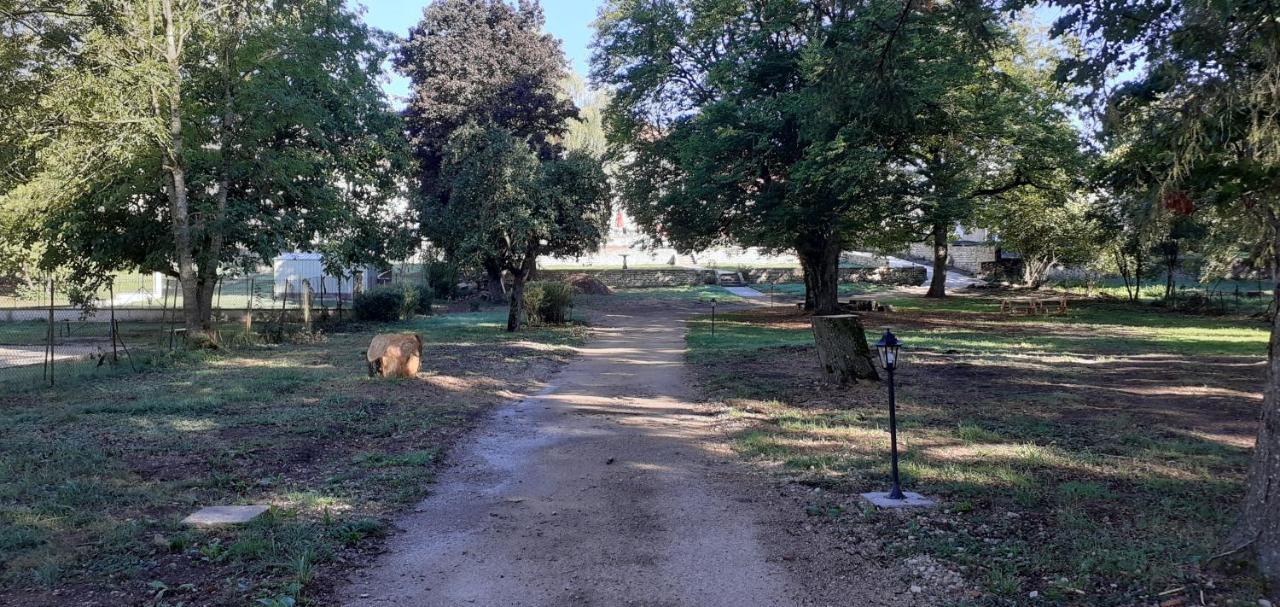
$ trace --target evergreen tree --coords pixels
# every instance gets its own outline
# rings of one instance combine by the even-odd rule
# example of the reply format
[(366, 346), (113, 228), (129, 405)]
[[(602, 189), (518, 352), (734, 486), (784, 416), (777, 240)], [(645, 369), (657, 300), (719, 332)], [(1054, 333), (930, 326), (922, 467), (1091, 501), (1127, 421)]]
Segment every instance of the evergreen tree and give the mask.
[[(567, 75), (567, 63), (558, 40), (542, 31), (545, 16), (536, 1), (524, 0), (512, 4), (504, 0), (436, 0), (424, 9), (423, 16), (396, 57), (396, 67), (412, 80), (411, 96), (405, 113), (409, 136), (418, 162), (418, 208), (424, 235), (451, 256), (460, 252), (453, 220), (467, 211), (455, 209), (447, 181), (441, 177), (446, 151), (455, 132), (469, 122), (496, 126), (529, 145), (540, 159), (550, 159), (559, 154), (558, 138), (565, 134), (568, 120), (577, 116), (573, 103), (561, 94), (560, 84)], [(487, 257), (477, 260), (487, 273), (491, 298), (504, 299), (501, 260)]]

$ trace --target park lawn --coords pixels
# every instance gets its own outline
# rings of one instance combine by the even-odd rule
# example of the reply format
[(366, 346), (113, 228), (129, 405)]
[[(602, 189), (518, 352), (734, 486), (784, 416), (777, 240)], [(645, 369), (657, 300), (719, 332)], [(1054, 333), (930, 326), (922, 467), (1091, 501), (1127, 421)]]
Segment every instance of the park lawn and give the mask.
[(722, 287), (714, 285), (643, 288), (622, 288), (614, 289), (612, 295), (580, 295), (575, 297), (576, 305), (583, 306), (606, 307), (619, 303), (637, 304), (665, 302), (694, 303), (710, 304), (713, 299), (719, 304), (728, 304), (747, 303), (747, 299), (733, 294)]
[(996, 300), (958, 296), (941, 302), (898, 296), (894, 312), (864, 315), (870, 340), (888, 325), (907, 343), (907, 361), (899, 373), (900, 434), (905, 485), (943, 501), (937, 510), (896, 514), (863, 507), (859, 493), (886, 490), (889, 471), (886, 394), (883, 385), (868, 381), (842, 390), (819, 383), (808, 318), (785, 306), (730, 314), (718, 319), (714, 338), (707, 317), (691, 322), (688, 356), (701, 383), (724, 408), (723, 419), (741, 456), (796, 482), (814, 487), (809, 512), (842, 535), (876, 538), (884, 552), (906, 558), (930, 558), (964, 578), (963, 588), (924, 577), (913, 581), (959, 605), (1027, 605), (1035, 591), (1038, 604), (1114, 606), (1158, 603), (1184, 596), (1198, 606), (1201, 589), (1211, 604), (1254, 604), (1260, 589), (1247, 577), (1211, 579), (1197, 564), (1215, 554), (1233, 523), (1255, 433), (1268, 326), (1254, 320), (1207, 318), (1112, 304), (1082, 304), (1063, 316), (1013, 317), (999, 315)]
[[(309, 341), (272, 346), (246, 346), (218, 354), (174, 354), (139, 373), (77, 379), (55, 387), (7, 391), (0, 398), (0, 603), (31, 605), (244, 605), (260, 599), (296, 599), (303, 605), (324, 593), (338, 570), (368, 553), (388, 531), (387, 516), (422, 498), (444, 451), (488, 406), (537, 390), (586, 335), (580, 326), (530, 329), (513, 337), (503, 332), (502, 311), (445, 316), (325, 335)], [(423, 372), (413, 380), (367, 379), (363, 352), (373, 331), (414, 330), (425, 340)], [(205, 530), (185, 528), (178, 521), (202, 505), (251, 503), (272, 504), (270, 513), (246, 527)]]

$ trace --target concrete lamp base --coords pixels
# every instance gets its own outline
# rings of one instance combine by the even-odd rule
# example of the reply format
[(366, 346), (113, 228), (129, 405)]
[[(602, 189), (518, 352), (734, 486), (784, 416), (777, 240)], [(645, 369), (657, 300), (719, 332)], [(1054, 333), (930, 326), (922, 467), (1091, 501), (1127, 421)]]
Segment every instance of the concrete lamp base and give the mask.
[(888, 492), (872, 492), (862, 494), (863, 498), (875, 506), (881, 508), (927, 508), (937, 506), (937, 501), (926, 498), (917, 493), (911, 492), (904, 492), (905, 499), (891, 499)]

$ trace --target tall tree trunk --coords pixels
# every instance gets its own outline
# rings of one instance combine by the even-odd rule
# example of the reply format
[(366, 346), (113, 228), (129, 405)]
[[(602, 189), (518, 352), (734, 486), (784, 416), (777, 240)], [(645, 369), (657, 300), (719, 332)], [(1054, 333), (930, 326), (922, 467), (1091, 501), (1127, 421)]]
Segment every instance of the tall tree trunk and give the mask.
[(507, 295), (503, 279), (504, 271), (501, 265), (497, 260), (491, 259), (486, 259), (481, 263), (486, 273), (486, 287), (488, 295), (490, 301), (496, 303), (506, 301)]
[(804, 298), (803, 309), (810, 312), (814, 310), (814, 301), (811, 272), (806, 261), (804, 256), (799, 256), (802, 273), (802, 279), (804, 290)]
[(949, 256), (948, 235), (948, 225), (941, 223), (936, 223), (932, 229), (931, 239), (933, 244), (933, 270), (930, 285), (925, 297), (936, 298), (942, 298), (946, 296), (947, 261)]
[(214, 343), (216, 339), (212, 316), (212, 300), (219, 279), (218, 272), (224, 247), (227, 222), (229, 189), (232, 179), (232, 144), (235, 115), (235, 94), (234, 83), (237, 79), (237, 72), (234, 66), (238, 23), (237, 16), (226, 12), (231, 7), (225, 7), (221, 18), (225, 19), (223, 35), (225, 39), (221, 52), (223, 86), (221, 102), (222, 106), (218, 135), (219, 169), (213, 216), (206, 219), (200, 227), (205, 236), (204, 249), (198, 257), (197, 270), (197, 310), (199, 330), (195, 333), (188, 322), (188, 337), (206, 343)]
[(1128, 258), (1122, 246), (1118, 245), (1115, 248), (1115, 257), (1118, 269), (1122, 277), (1126, 291), (1126, 294), (1131, 301), (1135, 301), (1134, 290), (1132, 283)]
[[(1256, 560), (1258, 568), (1268, 580), (1272, 599), (1280, 599), (1280, 313), (1272, 316), (1261, 420), (1249, 472), (1241, 517), (1232, 537), (1233, 550), (1247, 550)], [(1271, 262), (1273, 267), (1280, 267), (1280, 220), (1274, 214), (1270, 214), (1273, 245)], [(1280, 306), (1280, 280), (1273, 280), (1273, 306)]]
[(1175, 241), (1167, 245), (1169, 248), (1166, 254), (1166, 263), (1167, 267), (1166, 278), (1166, 288), (1164, 296), (1166, 300), (1170, 299), (1173, 295), (1174, 291), (1174, 275), (1179, 256), (1178, 245)]
[(183, 310), (184, 326), (189, 334), (202, 332), (198, 278), (192, 239), (183, 136), (182, 92), (183, 78), (181, 59), (183, 41), (178, 34), (179, 24), (175, 14), (172, 0), (164, 0), (161, 5), (165, 37), (164, 58), (171, 80), (164, 94), (164, 99), (168, 125), (168, 149), (165, 156), (165, 169), (169, 174), (168, 193), (177, 271), (183, 295)]
[(216, 275), (210, 280), (206, 280), (202, 277), (198, 281), (198, 314), (202, 320), (200, 335), (190, 336), (210, 344), (215, 343), (216, 339), (214, 330), (212, 313), (213, 299), (217, 285), (217, 279)]
[(797, 254), (801, 259), (804, 272), (807, 294), (806, 299), (811, 295), (814, 315), (827, 315), (840, 313), (838, 294), (839, 278), (839, 262), (842, 245), (839, 235), (828, 233), (811, 234), (797, 246)]
[(537, 250), (527, 251), (520, 267), (512, 269), (513, 285), (510, 300), (507, 328), (507, 332), (516, 332), (522, 327), (524, 319), (524, 300), (523, 296), (526, 282), (536, 267)]
[(1141, 243), (1135, 250), (1135, 268), (1134, 273), (1135, 285), (1135, 289), (1131, 300), (1136, 303), (1140, 300), (1141, 296), (1142, 280), (1143, 260)]

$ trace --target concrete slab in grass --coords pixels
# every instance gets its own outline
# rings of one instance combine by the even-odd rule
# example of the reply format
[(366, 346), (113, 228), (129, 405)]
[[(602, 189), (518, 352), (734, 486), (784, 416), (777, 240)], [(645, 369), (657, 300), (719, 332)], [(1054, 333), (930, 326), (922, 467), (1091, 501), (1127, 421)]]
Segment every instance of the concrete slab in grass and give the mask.
[(202, 508), (182, 520), (184, 524), (202, 527), (224, 525), (244, 524), (251, 521), (268, 510), (270, 506), (264, 505), (248, 505), (244, 506), (213, 506)]
[(929, 508), (937, 505), (937, 501), (926, 498), (917, 493), (911, 492), (904, 492), (904, 499), (891, 499), (888, 492), (862, 493), (862, 497), (872, 504), (880, 508)]

